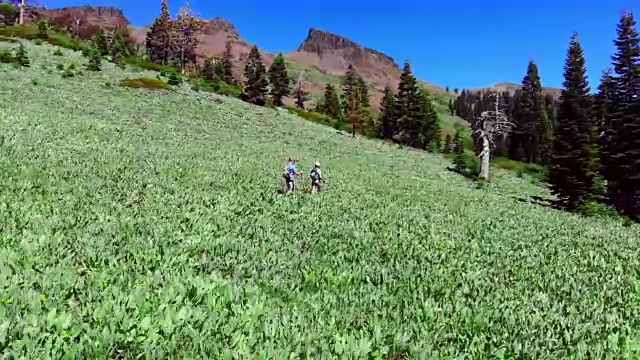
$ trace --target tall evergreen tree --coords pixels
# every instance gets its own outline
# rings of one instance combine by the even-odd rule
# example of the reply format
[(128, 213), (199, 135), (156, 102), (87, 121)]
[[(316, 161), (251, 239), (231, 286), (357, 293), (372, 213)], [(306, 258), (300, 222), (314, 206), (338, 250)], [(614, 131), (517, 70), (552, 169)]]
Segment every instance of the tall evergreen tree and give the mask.
[(603, 72), (600, 80), (600, 84), (598, 88), (598, 92), (593, 98), (595, 123), (598, 129), (600, 149), (601, 172), (604, 178), (608, 178), (607, 171), (607, 166), (609, 162), (609, 143), (611, 123), (613, 100), (614, 102), (615, 88), (611, 68), (607, 68)]
[(384, 139), (393, 139), (396, 130), (395, 95), (392, 89), (387, 85), (384, 90), (384, 94), (380, 104), (380, 113), (378, 122), (379, 126), (379, 129), (377, 133), (377, 137)]
[(571, 211), (579, 210), (582, 206), (594, 193), (594, 181), (598, 171), (598, 160), (595, 124), (593, 122), (589, 87), (586, 72), (584, 55), (576, 32), (571, 39), (564, 68), (564, 77), (563, 88), (560, 98), (560, 104), (549, 172), (549, 183), (552, 192), (558, 196), (562, 205)]
[(91, 41), (92, 45), (97, 49), (101, 56), (105, 56), (109, 54), (109, 45), (103, 29), (100, 29), (97, 33), (92, 36)]
[(221, 78), (226, 84), (233, 85), (237, 83), (237, 81), (234, 76), (233, 71), (233, 61), (232, 46), (230, 41), (227, 41), (225, 45), (225, 50), (222, 55), (220, 62), (221, 74)]
[(466, 171), (466, 158), (464, 152), (464, 143), (465, 143), (463, 135), (461, 129), (457, 127), (453, 140), (453, 151), (455, 155), (453, 162), (455, 170), (460, 174), (464, 174)]
[(248, 58), (248, 62), (245, 66), (244, 73), (246, 80), (243, 95), (243, 99), (248, 102), (257, 105), (265, 105), (266, 101), (266, 97), (268, 90), (268, 83), (266, 69), (262, 61), (262, 58), (257, 46), (254, 45), (250, 51)]
[(399, 84), (396, 98), (395, 111), (397, 117), (398, 133), (401, 142), (412, 147), (419, 147), (419, 141), (422, 127), (421, 108), (421, 104), (417, 82), (412, 72), (410, 62), (407, 60), (404, 65)]
[(427, 91), (425, 89), (421, 89), (418, 94), (420, 101), (420, 115), (422, 118), (421, 137), (422, 147), (431, 152), (439, 150), (441, 146), (440, 127), (439, 118)]
[(179, 11), (174, 25), (175, 37), (175, 46), (178, 58), (178, 65), (184, 74), (186, 67), (197, 62), (196, 50), (199, 43), (199, 35), (202, 31), (203, 25), (202, 21), (197, 18), (187, 2)]
[(359, 102), (360, 114), (362, 123), (366, 125), (369, 129), (373, 128), (373, 120), (371, 116), (370, 109), (370, 96), (368, 90), (368, 85), (362, 77), (358, 74), (356, 84), (358, 91), (357, 101)]
[(155, 63), (164, 64), (169, 64), (174, 58), (174, 50), (173, 46), (175, 37), (174, 26), (169, 13), (167, 2), (167, 0), (162, 0), (161, 9), (161, 14), (155, 20), (151, 26), (146, 36), (146, 50), (150, 61)]
[(202, 67), (201, 77), (205, 80), (210, 83), (214, 83), (218, 81), (220, 79), (216, 71), (215, 61), (213, 57), (209, 57), (205, 59), (205, 60)]
[(341, 106), (340, 101), (334, 86), (328, 83), (325, 85), (325, 89), (323, 101), (319, 108), (320, 112), (334, 119), (339, 120), (343, 119)]
[(514, 127), (508, 136), (508, 157), (513, 160), (521, 161), (524, 157), (523, 146), (523, 138), (521, 118), (520, 116), (521, 98), (522, 91), (523, 90), (519, 89), (515, 91), (513, 98), (513, 106), (511, 110), (511, 119)]
[(638, 216), (640, 205), (640, 135), (640, 104), (640, 40), (636, 28), (636, 22), (632, 13), (624, 13), (617, 26), (617, 38), (614, 42), (617, 50), (613, 57), (613, 65), (615, 72), (613, 82), (615, 90), (613, 96), (610, 133), (608, 151), (608, 163), (606, 167), (606, 172), (608, 184), (608, 196), (610, 200), (622, 214), (634, 217)]
[(296, 87), (295, 95), (296, 99), (296, 106), (301, 109), (305, 110), (305, 106), (304, 103), (308, 100), (308, 96), (309, 94), (304, 88), (301, 81), (299, 81)]
[(291, 94), (291, 80), (288, 75), (284, 57), (282, 53), (279, 53), (270, 66), (269, 71), (270, 93), (274, 106), (278, 107), (283, 105), (283, 98)]
[(360, 128), (362, 130), (364, 124), (367, 118), (368, 110), (362, 107), (362, 89), (356, 86), (346, 99), (346, 111), (344, 115), (347, 120), (352, 126), (352, 136), (355, 138), (356, 128)]
[(518, 110), (516, 114), (516, 127), (513, 134), (513, 140), (522, 148), (526, 162), (543, 162), (548, 155), (552, 134), (552, 130), (547, 113), (545, 101), (537, 66), (533, 61), (530, 61), (528, 66), (527, 73), (522, 82), (522, 86), (519, 98), (519, 102)]
[(350, 107), (349, 103), (350, 99), (353, 101), (360, 101), (355, 97), (353, 95), (357, 89), (359, 85), (359, 76), (356, 71), (354, 67), (350, 64), (341, 80), (342, 89), (340, 97), (341, 102), (342, 106), (342, 110), (345, 115), (350, 111)]

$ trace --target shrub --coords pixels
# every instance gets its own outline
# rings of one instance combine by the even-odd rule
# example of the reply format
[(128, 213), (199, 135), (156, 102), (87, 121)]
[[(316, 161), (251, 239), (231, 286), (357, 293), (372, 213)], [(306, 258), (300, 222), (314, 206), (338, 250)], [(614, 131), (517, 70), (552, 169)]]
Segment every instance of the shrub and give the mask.
[(92, 46), (88, 51), (87, 55), (88, 61), (86, 65), (86, 68), (91, 71), (100, 71), (101, 69), (101, 64), (102, 58), (100, 53), (98, 49), (97, 48)]
[(169, 67), (153, 63), (145, 59), (132, 57), (124, 58), (124, 63), (141, 68), (146, 70), (162, 72), (167, 71)]
[(620, 216), (615, 209), (609, 206), (593, 201), (587, 201), (582, 207), (582, 213), (587, 216), (599, 217), (614, 218), (620, 218)]
[(219, 87), (216, 92), (217, 93), (221, 95), (237, 98), (239, 99), (241, 97), (242, 93), (242, 88), (238, 85), (231, 85), (224, 82), (220, 82)]
[(47, 21), (45, 20), (37, 20), (36, 25), (38, 30), (37, 37), (41, 39), (47, 39), (48, 37), (48, 31), (49, 25)]
[(75, 76), (74, 72), (72, 70), (68, 69), (67, 69), (63, 71), (61, 75), (63, 79), (64, 78), (70, 78)]
[(284, 106), (288, 111), (305, 119), (318, 123), (326, 125), (335, 127), (337, 121), (323, 114), (298, 108), (299, 107), (288, 106)]
[(165, 82), (161, 80), (150, 78), (134, 78), (132, 79), (128, 78), (121, 81), (120, 84), (122, 86), (134, 88), (142, 88), (150, 90), (170, 90), (171, 86)]
[(0, 49), (0, 63), (18, 64), (18, 58), (15, 56), (13, 54), (10, 50), (6, 49)]
[(24, 67), (28, 67), (30, 66), (30, 62), (25, 48), (23, 44), (19, 44), (17, 48), (15, 49), (16, 53), (16, 55), (19, 65)]
[(467, 176), (473, 178), (477, 178), (479, 175), (481, 171), (481, 159), (473, 154), (468, 154), (465, 159), (467, 172)]
[(61, 50), (60, 49), (56, 49), (53, 53), (54, 56), (63, 56), (63, 54)]
[(18, 8), (14, 4), (10, 3), (0, 3), (0, 23), (4, 25), (11, 26), (17, 21), (19, 14)]
[(160, 73), (160, 76), (169, 78), (168, 79), (168, 84), (176, 86), (181, 84), (183, 81), (183, 77), (178, 70), (173, 67), (168, 67)]

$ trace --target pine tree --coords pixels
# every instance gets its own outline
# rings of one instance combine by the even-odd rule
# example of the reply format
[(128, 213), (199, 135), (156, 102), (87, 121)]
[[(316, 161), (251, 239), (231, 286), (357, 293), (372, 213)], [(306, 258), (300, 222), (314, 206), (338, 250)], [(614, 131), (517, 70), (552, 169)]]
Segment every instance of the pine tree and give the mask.
[(586, 72), (584, 55), (576, 32), (571, 39), (564, 68), (564, 76), (563, 89), (560, 98), (560, 104), (548, 178), (551, 191), (559, 197), (560, 203), (570, 211), (575, 211), (581, 209), (594, 193), (594, 180), (597, 175), (598, 167), (598, 160), (595, 125), (593, 121), (589, 87)]
[(363, 95), (361, 94), (362, 90), (360, 87), (355, 87), (350, 93), (346, 100), (346, 105), (345, 107), (346, 111), (344, 115), (349, 123), (352, 125), (352, 137), (355, 137), (356, 128), (360, 128), (361, 130), (365, 120), (368, 113), (367, 110), (362, 107), (361, 99)]
[(613, 65), (615, 72), (613, 83), (615, 90), (613, 96), (609, 144), (608, 162), (606, 170), (609, 199), (622, 214), (637, 218), (640, 206), (638, 198), (640, 197), (640, 135), (640, 104), (640, 42), (639, 35), (635, 28), (636, 22), (632, 13), (624, 13), (617, 26), (617, 38), (614, 43), (618, 50), (613, 57)]
[(305, 106), (304, 104), (308, 99), (308, 97), (309, 93), (304, 89), (301, 81), (299, 81), (296, 88), (296, 95), (295, 93), (296, 101), (296, 106), (301, 109), (305, 110)]
[(126, 45), (121, 33), (116, 31), (110, 43), (108, 43), (108, 48), (107, 52), (111, 55), (112, 59), (111, 61), (123, 69), (125, 68), (124, 58), (130, 56), (129, 50)]
[(215, 60), (211, 57), (207, 57), (203, 63), (201, 77), (208, 82), (212, 84), (218, 82), (220, 78), (216, 72)]
[(175, 37), (174, 26), (169, 13), (167, 2), (167, 0), (162, 0), (161, 13), (151, 26), (146, 36), (146, 49), (149, 60), (152, 62), (165, 65), (171, 63), (174, 59), (174, 42)]
[(451, 153), (453, 150), (453, 139), (451, 135), (452, 134), (447, 133), (445, 137), (445, 140), (443, 148), (442, 153), (447, 154)]
[(461, 129), (457, 128), (454, 136), (453, 143), (453, 151), (455, 155), (453, 162), (455, 171), (463, 175), (466, 171), (466, 157), (464, 151), (464, 138)]
[(598, 93), (593, 98), (595, 123), (598, 128), (600, 151), (601, 172), (604, 178), (608, 178), (607, 171), (607, 166), (609, 162), (609, 143), (612, 112), (612, 108), (615, 92), (615, 85), (613, 79), (611, 68), (608, 68), (603, 71), (598, 89)]
[(361, 108), (369, 108), (370, 106), (370, 96), (368, 92), (368, 86), (364, 79), (360, 76), (358, 75), (356, 83), (358, 85), (356, 85), (359, 90), (359, 94), (358, 98), (360, 103)]
[(419, 95), (419, 91), (416, 78), (412, 74), (410, 62), (407, 60), (404, 65), (399, 84), (396, 99), (395, 111), (397, 118), (398, 137), (402, 143), (414, 147), (418, 147), (422, 124), (422, 120), (420, 115), (421, 111), (421, 104)]
[(436, 111), (426, 90), (423, 89), (419, 91), (420, 105), (421, 107), (420, 114), (422, 118), (422, 135), (421, 139), (424, 149), (433, 152), (439, 150), (441, 146), (440, 127), (439, 119)]
[(123, 36), (123, 35), (120, 31), (116, 31), (111, 41), (108, 45), (108, 53), (113, 56), (119, 53), (123, 58), (128, 57), (132, 55)]
[(37, 20), (36, 23), (38, 31), (38, 38), (42, 39), (46, 39), (49, 37), (48, 34), (49, 24), (47, 20)]
[(378, 122), (379, 126), (379, 129), (377, 133), (377, 137), (384, 139), (393, 139), (396, 129), (395, 99), (395, 95), (392, 89), (387, 85), (385, 88), (383, 97), (380, 104), (380, 113)]
[(334, 119), (339, 120), (343, 119), (342, 109), (340, 103), (340, 101), (334, 86), (328, 83), (327, 83), (325, 87), (324, 97), (318, 112), (322, 113)]
[(368, 129), (373, 128), (373, 123), (370, 111), (370, 96), (368, 90), (368, 86), (364, 79), (358, 74), (356, 82), (356, 85), (358, 93), (357, 100), (359, 103), (360, 114), (361, 120), (362, 125), (366, 125)]
[(30, 67), (31, 65), (25, 48), (23, 44), (21, 42), (15, 49), (16, 56), (18, 65), (22, 66), (23, 67)]
[(101, 28), (100, 31), (92, 36), (91, 41), (92, 45), (99, 51), (101, 56), (105, 56), (109, 54), (109, 45), (106, 37), (103, 30)]
[(359, 76), (355, 70), (355, 68), (350, 64), (347, 69), (345, 75), (343, 76), (341, 81), (342, 85), (342, 90), (340, 98), (342, 105), (342, 110), (345, 115), (349, 113), (350, 109), (349, 100), (350, 98), (355, 101), (358, 101), (353, 95), (358, 87), (359, 83)]
[(194, 13), (190, 8), (187, 2), (179, 11), (174, 24), (175, 38), (175, 46), (178, 65), (184, 74), (186, 67), (191, 64), (195, 64), (197, 59), (196, 50), (199, 43), (199, 35), (202, 31), (203, 25), (201, 21), (197, 19)]
[(284, 57), (282, 53), (279, 53), (270, 66), (268, 75), (271, 89), (270, 93), (272, 100), (274, 106), (278, 107), (283, 105), (283, 98), (291, 94), (291, 80), (288, 75)]
[(524, 157), (522, 148), (523, 146), (521, 116), (520, 118), (521, 96), (523, 90), (519, 89), (515, 91), (513, 98), (513, 106), (511, 110), (511, 119), (514, 127), (508, 136), (508, 157), (513, 160), (521, 161)]
[(221, 78), (226, 84), (233, 85), (237, 83), (237, 81), (234, 76), (233, 71), (233, 61), (232, 46), (230, 41), (227, 41), (225, 45), (225, 50), (220, 61), (221, 71)]
[(262, 58), (257, 46), (254, 45), (251, 50), (248, 56), (248, 62), (245, 66), (244, 73), (246, 80), (243, 95), (243, 99), (248, 102), (257, 105), (265, 106), (268, 89), (267, 71), (262, 61)]
[(88, 51), (87, 55), (88, 61), (86, 65), (86, 68), (91, 71), (100, 71), (101, 69), (101, 61), (102, 59), (101, 54), (99, 49), (94, 46), (91, 46)]
[(551, 140), (552, 130), (547, 114), (545, 101), (537, 66), (533, 61), (530, 61), (528, 66), (527, 73), (522, 82), (522, 87), (519, 95), (519, 105), (515, 114), (516, 120), (512, 140), (514, 143), (511, 145), (519, 147), (523, 150), (526, 162), (543, 162), (548, 155)]
[(542, 91), (542, 87), (540, 87), (535, 104), (535, 111), (537, 120), (536, 127), (535, 141), (536, 147), (536, 158), (539, 163), (545, 165), (548, 163), (551, 152), (553, 137), (553, 129), (551, 120), (549, 116), (548, 108), (545, 96)]

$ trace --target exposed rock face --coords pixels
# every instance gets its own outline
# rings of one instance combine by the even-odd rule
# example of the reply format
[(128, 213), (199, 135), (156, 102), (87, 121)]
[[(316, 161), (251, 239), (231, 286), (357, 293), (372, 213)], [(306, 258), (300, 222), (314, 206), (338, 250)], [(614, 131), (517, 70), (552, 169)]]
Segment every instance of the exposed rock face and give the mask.
[(33, 9), (31, 17), (26, 21), (31, 21), (42, 18), (47, 19), (59, 26), (63, 26), (72, 25), (73, 21), (77, 19), (82, 24), (97, 26), (101, 28), (111, 29), (120, 28), (124, 28), (129, 25), (129, 21), (124, 15), (122, 10), (113, 7), (95, 6), (84, 5), (86, 6), (74, 6), (52, 9)]
[[(511, 93), (509, 94), (514, 94), (518, 90), (520, 90), (522, 86), (518, 84), (506, 82), (502, 82), (504, 83), (499, 83), (492, 86), (474, 89), (475, 91), (479, 91), (492, 89), (496, 89), (500, 91), (505, 91)], [(561, 89), (556, 88), (552, 87), (543, 87), (542, 89), (545, 94), (549, 94), (555, 98), (559, 97), (561, 93)]]
[(378, 51), (364, 47), (348, 39), (338, 35), (317, 29), (310, 29), (307, 37), (300, 46), (297, 51), (301, 52), (314, 53), (322, 57), (331, 55), (342, 58), (347, 65), (350, 63), (357, 68), (371, 66), (375, 63), (388, 67), (398, 67), (394, 60), (390, 57)]
[(339, 35), (313, 28), (309, 30), (308, 35), (296, 52), (289, 54), (291, 58), (309, 65), (314, 65), (332, 75), (342, 75), (350, 63), (363, 78), (377, 87), (383, 87), (387, 84), (396, 85), (401, 71), (399, 67), (391, 57), (378, 51), (363, 46)]

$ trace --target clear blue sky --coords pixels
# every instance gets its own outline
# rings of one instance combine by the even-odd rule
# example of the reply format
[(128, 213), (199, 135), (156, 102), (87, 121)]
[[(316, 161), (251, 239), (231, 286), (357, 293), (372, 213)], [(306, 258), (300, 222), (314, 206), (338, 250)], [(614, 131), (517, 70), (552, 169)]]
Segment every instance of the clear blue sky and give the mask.
[[(270, 52), (296, 50), (311, 26), (342, 35), (366, 46), (383, 52), (393, 57), (401, 66), (405, 58), (410, 58), (417, 78), (443, 86), (463, 88), (473, 88), (505, 81), (520, 83), (524, 75), (528, 61), (533, 58), (539, 67), (544, 86), (560, 87), (567, 45), (572, 31), (577, 31), (585, 51), (591, 86), (596, 88), (602, 70), (610, 64), (616, 25), (623, 10), (632, 10), (640, 22), (640, 0), (540, 0), (531, 2), (512, 0), (466, 0), (433, 2), (413, 0), (384, 2), (382, 7), (371, 1), (357, 0), (328, 0), (318, 1), (282, 0), (278, 2), (253, 0), (231, 1), (190, 0), (192, 9), (206, 19), (221, 16), (232, 22), (243, 38)], [(95, 0), (91, 2), (76, 0), (40, 0), (47, 8), (86, 4), (120, 7), (132, 23), (138, 26), (151, 23), (159, 12), (161, 0)], [(173, 16), (183, 4), (183, 0), (169, 0), (170, 10)]]

